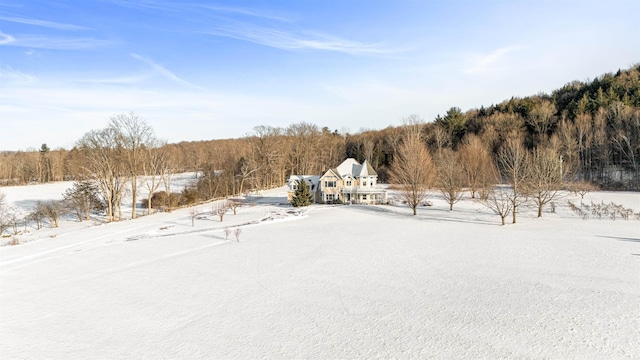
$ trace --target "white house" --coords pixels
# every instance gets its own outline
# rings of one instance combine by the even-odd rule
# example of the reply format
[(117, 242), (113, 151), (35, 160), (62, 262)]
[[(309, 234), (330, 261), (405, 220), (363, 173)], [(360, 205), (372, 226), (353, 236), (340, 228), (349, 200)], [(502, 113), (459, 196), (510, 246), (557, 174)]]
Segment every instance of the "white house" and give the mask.
[(302, 180), (307, 181), (310, 189), (314, 196), (314, 202), (321, 203), (340, 203), (349, 204), (353, 203), (362, 204), (377, 204), (386, 203), (386, 190), (377, 184), (377, 174), (373, 168), (366, 160), (361, 164), (352, 158), (348, 158), (337, 167), (327, 170), (322, 176), (312, 175), (292, 175), (289, 180), (288, 185), (289, 189), (288, 196), (290, 202), (297, 187)]

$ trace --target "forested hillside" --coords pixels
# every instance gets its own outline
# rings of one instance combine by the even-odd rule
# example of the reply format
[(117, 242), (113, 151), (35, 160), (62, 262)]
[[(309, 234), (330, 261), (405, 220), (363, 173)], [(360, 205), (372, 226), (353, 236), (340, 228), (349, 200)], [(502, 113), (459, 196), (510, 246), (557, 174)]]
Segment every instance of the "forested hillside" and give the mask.
[[(640, 63), (628, 69), (602, 75), (587, 81), (573, 81), (549, 94), (543, 93), (522, 98), (515, 97), (499, 103), (463, 111), (457, 107), (451, 107), (435, 119), (422, 119), (407, 109), (408, 122), (424, 121), (424, 140), (433, 154), (449, 149), (457, 152), (479, 146), (493, 155), (494, 161), (506, 138), (518, 138), (528, 150), (542, 148), (554, 151), (575, 180), (589, 181), (609, 189), (640, 189), (638, 162), (640, 157)], [(339, 163), (346, 157), (353, 157), (360, 161), (367, 159), (379, 172), (382, 181), (386, 180), (389, 167), (404, 133), (402, 126), (351, 134), (346, 134), (313, 124), (302, 122), (283, 128), (264, 126), (256, 127), (251, 135), (242, 138), (165, 144), (156, 141), (140, 145), (147, 155), (161, 156), (170, 172), (199, 171), (203, 174), (201, 187), (206, 188), (206, 196), (222, 196), (255, 188), (265, 188), (283, 185), (289, 174), (316, 174)], [(0, 185), (7, 185), (66, 180), (80, 180), (89, 178), (92, 172), (87, 163), (87, 146), (80, 141), (74, 149), (49, 149), (44, 143), (38, 149), (0, 154)], [(141, 162), (132, 171), (142, 174), (152, 171)]]

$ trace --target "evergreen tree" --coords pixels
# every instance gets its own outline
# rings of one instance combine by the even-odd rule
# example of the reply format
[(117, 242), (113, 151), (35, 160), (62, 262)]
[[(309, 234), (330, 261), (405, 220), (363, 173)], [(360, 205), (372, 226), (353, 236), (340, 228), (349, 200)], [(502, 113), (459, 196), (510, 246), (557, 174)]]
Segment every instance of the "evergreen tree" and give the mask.
[(455, 148), (465, 135), (467, 123), (467, 119), (465, 115), (459, 107), (453, 107), (449, 109), (444, 117), (437, 116), (434, 122), (439, 126), (441, 126), (449, 135), (452, 141), (453, 148)]
[(102, 210), (105, 208), (99, 198), (99, 190), (96, 184), (90, 181), (80, 181), (78, 182), (74, 182), (72, 188), (67, 189), (63, 194), (65, 204), (67, 209), (75, 213), (79, 221), (82, 222), (84, 217), (85, 220), (90, 220), (90, 214), (92, 210)]
[(294, 207), (299, 207), (306, 206), (310, 205), (313, 201), (313, 196), (309, 189), (307, 182), (303, 180), (301, 180), (298, 187), (295, 191), (294, 195), (291, 202)]

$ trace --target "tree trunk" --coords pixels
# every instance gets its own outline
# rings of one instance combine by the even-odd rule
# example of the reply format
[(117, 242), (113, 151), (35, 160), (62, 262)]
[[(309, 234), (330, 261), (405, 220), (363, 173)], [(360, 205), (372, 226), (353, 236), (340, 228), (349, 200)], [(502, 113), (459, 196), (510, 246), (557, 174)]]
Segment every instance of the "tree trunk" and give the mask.
[(511, 223), (515, 224), (516, 223), (517, 213), (517, 205), (513, 205), (513, 213), (512, 211), (513, 218), (513, 222)]
[(136, 219), (136, 215), (137, 191), (137, 177), (134, 175), (131, 180), (132, 201), (132, 219)]
[(107, 209), (107, 213), (109, 220), (109, 222), (113, 222), (114, 220), (114, 214), (113, 203), (111, 199), (110, 199), (106, 202), (108, 202)]

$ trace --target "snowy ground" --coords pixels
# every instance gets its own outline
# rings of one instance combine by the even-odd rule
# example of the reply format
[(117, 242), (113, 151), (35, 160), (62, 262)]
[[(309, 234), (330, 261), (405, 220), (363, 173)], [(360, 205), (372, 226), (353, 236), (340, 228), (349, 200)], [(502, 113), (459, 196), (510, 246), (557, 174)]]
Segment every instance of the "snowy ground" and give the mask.
[[(211, 204), (198, 206), (201, 215), (192, 227), (188, 208), (110, 224), (63, 222), (59, 229), (45, 229), (22, 235), (23, 245), (0, 247), (0, 359), (94, 359), (315, 358), (419, 358), (638, 359), (640, 353), (640, 220), (581, 219), (565, 205), (568, 198), (579, 205), (579, 198), (571, 196), (557, 202), (557, 211), (535, 219), (535, 209), (524, 209), (516, 225), (499, 226), (500, 218), (468, 198), (455, 205), (453, 212), (433, 195), (433, 207), (421, 207), (415, 218), (402, 206), (312, 206), (301, 210), (280, 204), (285, 201), (283, 188), (246, 198), (237, 215), (227, 214), (222, 222), (208, 214)], [(586, 201), (619, 203), (640, 212), (640, 193), (588, 193)], [(13, 204), (48, 197), (45, 185), (42, 189), (1, 188)], [(228, 241), (223, 228), (231, 228)], [(236, 242), (234, 229), (242, 229)]]

